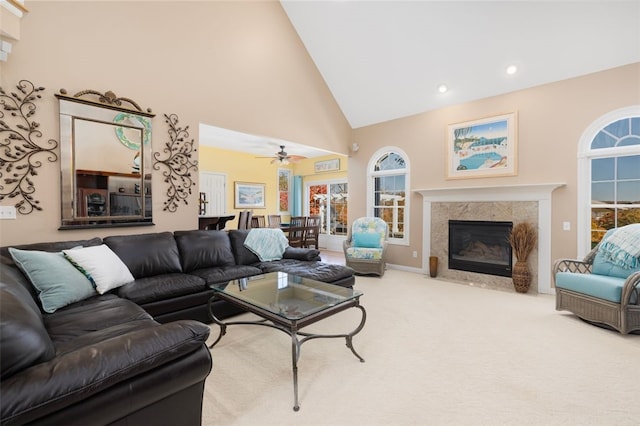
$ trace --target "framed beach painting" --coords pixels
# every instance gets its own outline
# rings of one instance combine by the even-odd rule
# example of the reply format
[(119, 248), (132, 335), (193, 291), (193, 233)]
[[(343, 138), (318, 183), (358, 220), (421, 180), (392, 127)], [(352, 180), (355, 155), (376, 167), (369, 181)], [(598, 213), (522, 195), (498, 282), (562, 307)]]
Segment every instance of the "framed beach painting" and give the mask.
[(517, 114), (514, 112), (501, 115), (449, 125), (447, 133), (447, 179), (454, 179), (505, 176), (512, 176), (517, 174)]
[(235, 209), (250, 208), (265, 208), (265, 184), (259, 183), (248, 183), (235, 181)]

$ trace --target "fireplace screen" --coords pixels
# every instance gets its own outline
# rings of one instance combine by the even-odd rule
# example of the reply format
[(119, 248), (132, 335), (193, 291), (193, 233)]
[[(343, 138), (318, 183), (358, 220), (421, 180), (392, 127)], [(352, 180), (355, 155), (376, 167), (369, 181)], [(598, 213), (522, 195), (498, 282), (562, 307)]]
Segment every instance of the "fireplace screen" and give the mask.
[(481, 221), (465, 221), (449, 220), (449, 247), (448, 268), (452, 269), (500, 276), (511, 277), (512, 261), (512, 250), (508, 240), (513, 224), (512, 222)]

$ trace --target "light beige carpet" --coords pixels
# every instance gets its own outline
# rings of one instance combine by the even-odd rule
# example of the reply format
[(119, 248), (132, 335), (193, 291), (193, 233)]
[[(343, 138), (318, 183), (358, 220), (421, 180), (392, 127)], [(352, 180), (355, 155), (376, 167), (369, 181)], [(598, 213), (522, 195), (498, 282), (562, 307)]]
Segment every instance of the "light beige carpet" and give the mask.
[[(361, 364), (346, 347), (343, 339), (314, 340), (303, 343), (299, 365), (300, 412), (294, 412), (291, 364), (291, 340), (285, 333), (264, 327), (238, 325), (228, 328), (227, 333), (212, 351), (214, 366), (206, 386), (203, 413), (203, 425), (640, 425), (640, 384), (637, 366), (640, 361), (640, 335), (625, 336), (587, 324), (568, 313), (554, 311), (554, 296), (508, 293), (430, 279), (419, 274), (389, 269), (383, 278), (357, 277), (356, 287), (365, 293), (361, 301), (367, 310), (368, 318), (364, 330), (354, 338), (354, 347), (367, 361)], [(352, 309), (310, 327), (314, 330), (342, 332), (353, 329), (359, 320), (359, 310)], [(218, 327), (212, 326), (212, 339), (217, 335)]]

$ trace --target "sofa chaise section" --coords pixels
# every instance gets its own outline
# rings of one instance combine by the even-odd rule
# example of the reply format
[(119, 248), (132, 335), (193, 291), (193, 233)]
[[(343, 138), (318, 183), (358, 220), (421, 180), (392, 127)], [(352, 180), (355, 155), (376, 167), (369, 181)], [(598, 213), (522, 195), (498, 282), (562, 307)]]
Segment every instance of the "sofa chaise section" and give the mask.
[(135, 303), (112, 294), (98, 295), (59, 309), (52, 313), (42, 313), (28, 289), (29, 283), (4, 266), (0, 278), (0, 343), (2, 347), (0, 368), (2, 372), (0, 407), (0, 421), (3, 425), (46, 424), (82, 425), (91, 424), (200, 424), (204, 383), (213, 365), (206, 343), (210, 328), (199, 322), (189, 320), (160, 324)]

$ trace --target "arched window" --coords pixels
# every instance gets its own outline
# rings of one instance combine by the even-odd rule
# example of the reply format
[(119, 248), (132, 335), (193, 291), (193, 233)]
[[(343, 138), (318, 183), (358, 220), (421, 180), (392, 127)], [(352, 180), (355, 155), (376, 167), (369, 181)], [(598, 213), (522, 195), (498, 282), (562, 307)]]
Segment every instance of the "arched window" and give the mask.
[(390, 232), (390, 243), (409, 245), (409, 198), (407, 194), (409, 186), (409, 170), (408, 157), (401, 149), (394, 147), (386, 147), (374, 153), (368, 165), (367, 204), (368, 215), (382, 218), (388, 224)]
[(583, 135), (580, 143), (579, 178), (579, 255), (583, 254), (599, 242), (607, 230), (633, 223), (640, 223), (640, 105), (615, 111), (602, 117), (591, 125)]

